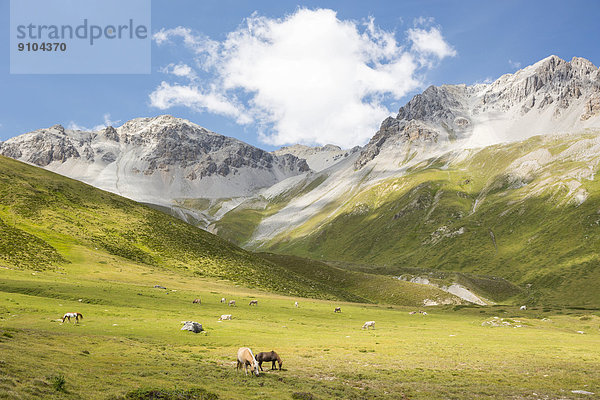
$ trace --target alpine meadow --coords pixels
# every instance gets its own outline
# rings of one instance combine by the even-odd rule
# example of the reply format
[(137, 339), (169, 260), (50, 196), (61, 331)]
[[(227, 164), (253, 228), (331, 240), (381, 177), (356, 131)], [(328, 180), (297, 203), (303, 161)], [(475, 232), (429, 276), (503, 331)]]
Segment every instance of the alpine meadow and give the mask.
[[(600, 70), (589, 58), (545, 55), (525, 67), (509, 58), (510, 70), (500, 66), (484, 71), (507, 48), (499, 42), (507, 24), (496, 25), (500, 6), (514, 9), (512, 2), (474, 7), (473, 13), (493, 8), (488, 19), (466, 16), (460, 26), (442, 15), (449, 5), (433, 1), (435, 18), (426, 16), (426, 4), (405, 3), (405, 16), (392, 2), (369, 9), (354, 3), (343, 11), (297, 5), (237, 5), (226, 13), (215, 5), (153, 1), (152, 72), (147, 75), (2, 74), (9, 93), (28, 92), (0, 116), (0, 229), (0, 399), (101, 399), (108, 400), (321, 399), (593, 399), (600, 395)], [(485, 20), (499, 30), (487, 61), (464, 67), (484, 37), (459, 40), (467, 32), (483, 32)], [(75, 123), (93, 108), (105, 107), (123, 120), (113, 121), (108, 113), (101, 125)], [(541, 38), (524, 35), (510, 49), (541, 46)], [(583, 27), (573, 25), (561, 45), (580, 39)], [(49, 123), (45, 108), (70, 112)], [(555, 15), (550, 4), (539, 13), (567, 21), (571, 14)], [(529, 29), (538, 22), (515, 18), (513, 25)], [(499, 70), (502, 76), (475, 81)], [(469, 73), (471, 84), (443, 84), (463, 81)], [(187, 54), (188, 61), (170, 62)], [(406, 41), (398, 39), (404, 25)]]

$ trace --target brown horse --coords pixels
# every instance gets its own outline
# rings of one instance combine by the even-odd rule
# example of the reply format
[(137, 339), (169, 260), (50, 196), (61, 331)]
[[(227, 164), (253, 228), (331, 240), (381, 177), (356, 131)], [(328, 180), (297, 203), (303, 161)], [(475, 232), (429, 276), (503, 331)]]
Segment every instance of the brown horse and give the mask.
[(275, 351), (270, 351), (272, 352), (261, 352), (256, 355), (256, 360), (258, 361), (258, 365), (261, 371), (263, 370), (262, 367), (262, 363), (271, 361), (272, 363), (272, 370), (276, 370), (276, 362), (277, 362), (279, 366), (279, 370), (281, 370), (282, 362), (281, 358), (279, 356)]
[(238, 350), (237, 357), (237, 365), (236, 369), (239, 370), (243, 366), (245, 370), (246, 376), (248, 372), (248, 366), (252, 366), (251, 367), (253, 371), (256, 376), (259, 376), (259, 366), (257, 361), (255, 360), (251, 350), (247, 347), (243, 347)]
[(77, 322), (80, 320), (78, 319), (83, 319), (83, 315), (81, 313), (77, 312), (70, 312), (63, 315), (62, 322), (64, 323), (67, 318), (70, 323), (71, 319), (71, 318), (75, 318), (75, 322)]

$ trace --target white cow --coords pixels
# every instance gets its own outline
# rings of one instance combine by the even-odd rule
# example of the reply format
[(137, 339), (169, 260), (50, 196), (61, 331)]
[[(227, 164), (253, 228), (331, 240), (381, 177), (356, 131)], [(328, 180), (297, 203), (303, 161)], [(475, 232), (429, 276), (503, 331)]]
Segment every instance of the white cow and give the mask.
[(373, 327), (371, 328), (375, 329), (375, 321), (366, 321), (362, 327), (362, 329), (368, 329), (369, 327)]
[(297, 301), (294, 303), (295, 308), (296, 307), (299, 307), (299, 305)]
[(226, 303), (226, 299), (224, 298), (222, 298), (221, 301), (221, 303)]
[(236, 305), (236, 301), (234, 300), (230, 300), (228, 304), (230, 306), (234, 306)]
[(230, 320), (232, 319), (232, 315), (230, 314), (225, 314), (220, 316), (219, 320)]

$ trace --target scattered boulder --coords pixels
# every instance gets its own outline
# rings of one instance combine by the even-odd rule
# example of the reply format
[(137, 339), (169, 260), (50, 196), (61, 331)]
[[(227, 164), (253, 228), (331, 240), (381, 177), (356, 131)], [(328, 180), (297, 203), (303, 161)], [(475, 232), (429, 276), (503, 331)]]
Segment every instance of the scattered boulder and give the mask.
[(204, 330), (201, 324), (197, 322), (191, 321), (186, 321), (185, 320), (184, 325), (181, 329), (182, 330), (187, 330), (192, 332), (197, 333), (204, 331)]

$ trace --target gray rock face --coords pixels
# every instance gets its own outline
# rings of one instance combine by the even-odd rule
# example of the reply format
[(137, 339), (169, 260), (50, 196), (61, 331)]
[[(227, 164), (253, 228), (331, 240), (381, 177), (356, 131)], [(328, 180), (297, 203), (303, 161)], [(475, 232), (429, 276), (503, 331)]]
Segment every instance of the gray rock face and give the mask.
[(198, 333), (204, 331), (204, 330), (201, 324), (197, 322), (190, 321), (186, 321), (181, 329), (181, 330), (185, 330), (190, 331), (194, 333)]
[(306, 168), (309, 168), (315, 171), (319, 171), (328, 168), (360, 150), (358, 146), (349, 150), (345, 150), (335, 145), (329, 144), (322, 146), (317, 146), (313, 147), (304, 145), (297, 144), (290, 146), (286, 146), (272, 152), (271, 154), (281, 157), (295, 156), (306, 161)]
[[(421, 94), (414, 96), (405, 106), (400, 109), (396, 117), (390, 117), (383, 121), (379, 130), (364, 148), (355, 163), (355, 168), (360, 169), (379, 154), (384, 146), (390, 146), (395, 143), (453, 141), (466, 138), (473, 133), (474, 126), (473, 119), (487, 122), (504, 118), (515, 122), (513, 126), (519, 126), (519, 119), (527, 120), (527, 114), (535, 111), (538, 116), (551, 109), (549, 115), (557, 121), (567, 120), (575, 113), (576, 120), (585, 121), (600, 115), (600, 70), (588, 60), (581, 58), (573, 58), (570, 63), (555, 56), (551, 56), (514, 74), (506, 74), (491, 84), (430, 86)], [(495, 126), (492, 131), (500, 131), (509, 127), (508, 122), (505, 126)], [(527, 129), (531, 122), (527, 121), (520, 128)], [(544, 121), (549, 128), (553, 126), (552, 121)]]
[(275, 155), (230, 137), (218, 134), (185, 120), (165, 115), (159, 117), (134, 119), (117, 128), (107, 127), (97, 132), (88, 132), (68, 130), (59, 125), (35, 131), (7, 140), (0, 148), (0, 154), (46, 168), (110, 191), (116, 192), (139, 201), (152, 201), (159, 197), (161, 204), (174, 198), (189, 197), (229, 197), (249, 195), (258, 189), (274, 184), (283, 179), (309, 171), (309, 167), (305, 160), (289, 154)]

